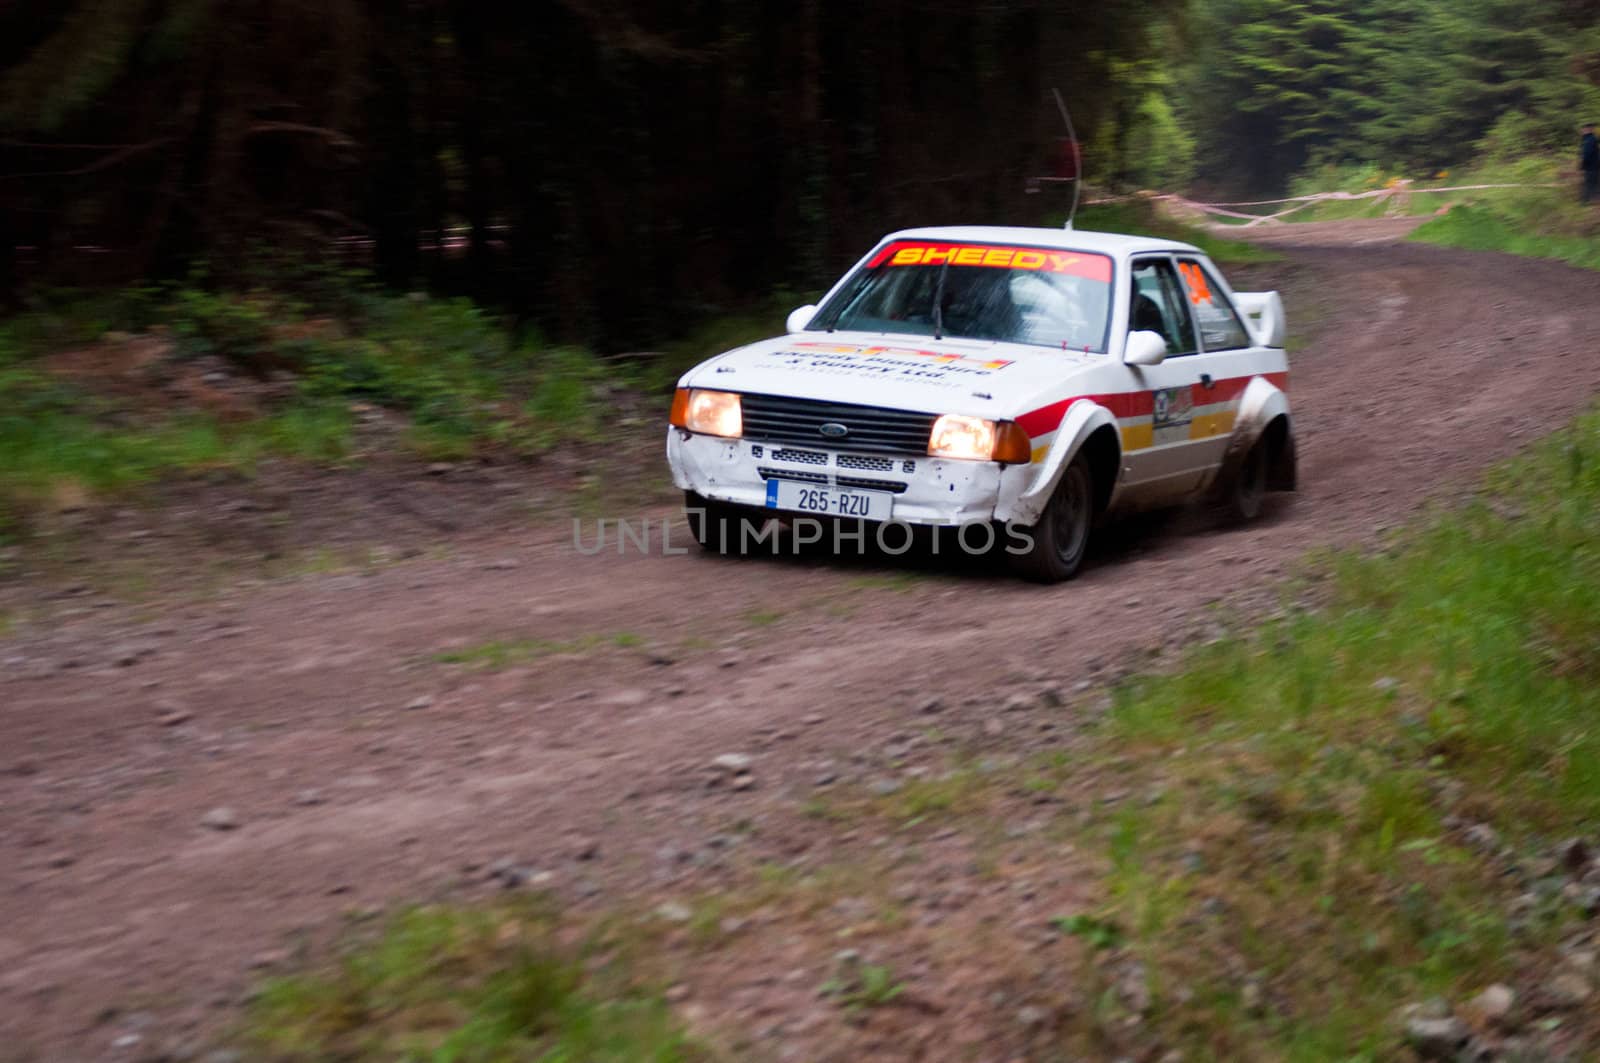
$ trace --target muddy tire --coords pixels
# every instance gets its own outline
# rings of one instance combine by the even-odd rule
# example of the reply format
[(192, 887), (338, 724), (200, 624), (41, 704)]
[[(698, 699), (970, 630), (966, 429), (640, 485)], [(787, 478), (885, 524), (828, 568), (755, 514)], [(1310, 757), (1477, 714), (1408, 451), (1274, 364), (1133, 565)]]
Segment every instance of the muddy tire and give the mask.
[(1079, 453), (1066, 468), (1038, 523), (1026, 529), (1032, 539), (1032, 547), (1025, 553), (1010, 555), (1011, 568), (1019, 575), (1034, 582), (1053, 583), (1069, 580), (1078, 572), (1086, 552), (1095, 515), (1095, 499), (1093, 475), (1086, 455)]
[(692, 491), (685, 491), (685, 512), (692, 535), (701, 548), (709, 552), (732, 556), (742, 555), (741, 523), (749, 518), (750, 512), (747, 507), (705, 498)]
[(1265, 440), (1258, 440), (1246, 454), (1227, 487), (1222, 502), (1225, 516), (1231, 521), (1242, 523), (1255, 519), (1261, 512), (1267, 490), (1268, 470), (1267, 446)]

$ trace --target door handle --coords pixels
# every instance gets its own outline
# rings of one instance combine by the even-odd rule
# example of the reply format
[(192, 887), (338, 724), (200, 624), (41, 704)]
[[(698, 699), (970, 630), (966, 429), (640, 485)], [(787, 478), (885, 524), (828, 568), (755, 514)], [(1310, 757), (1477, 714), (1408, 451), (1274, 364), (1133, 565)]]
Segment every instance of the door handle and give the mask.
[(1200, 376), (1200, 382), (1202, 386), (1207, 389), (1212, 389), (1214, 386), (1214, 381), (1212, 376), (1207, 373), (1202, 373)]

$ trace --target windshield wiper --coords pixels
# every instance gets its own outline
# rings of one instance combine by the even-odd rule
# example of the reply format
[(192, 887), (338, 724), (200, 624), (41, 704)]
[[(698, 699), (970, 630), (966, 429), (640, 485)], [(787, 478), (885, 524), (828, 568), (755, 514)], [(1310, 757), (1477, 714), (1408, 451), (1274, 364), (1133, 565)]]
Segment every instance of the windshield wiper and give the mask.
[(934, 328), (933, 339), (942, 340), (942, 300), (949, 263), (947, 259), (941, 266), (941, 270), (937, 280), (933, 299), (932, 318)]

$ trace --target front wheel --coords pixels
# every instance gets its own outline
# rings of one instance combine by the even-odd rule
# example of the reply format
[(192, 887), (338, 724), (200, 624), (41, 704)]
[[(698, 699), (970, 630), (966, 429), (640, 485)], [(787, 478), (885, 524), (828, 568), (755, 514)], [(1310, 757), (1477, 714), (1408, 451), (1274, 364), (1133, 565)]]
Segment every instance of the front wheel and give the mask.
[(1029, 580), (1048, 583), (1061, 582), (1073, 577), (1079, 570), (1086, 552), (1094, 516), (1093, 476), (1085, 455), (1079, 453), (1066, 468), (1038, 523), (1026, 529), (1032, 540), (1031, 548), (1024, 552), (1011, 555), (1011, 565), (1018, 574)]
[(765, 523), (765, 517), (755, 517), (749, 507), (705, 498), (694, 491), (685, 491), (685, 512), (692, 535), (701, 548), (709, 552), (736, 556), (745, 554), (753, 536)]

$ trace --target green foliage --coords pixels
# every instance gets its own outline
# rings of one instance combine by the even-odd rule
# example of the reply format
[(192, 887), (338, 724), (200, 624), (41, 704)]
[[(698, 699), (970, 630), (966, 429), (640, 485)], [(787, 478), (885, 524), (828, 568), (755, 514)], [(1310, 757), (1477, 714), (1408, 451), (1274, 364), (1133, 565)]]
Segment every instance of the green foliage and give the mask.
[[(363, 404), (402, 414), (409, 449), (428, 460), (465, 457), (491, 447), (532, 455), (558, 446), (595, 440), (617, 417), (614, 406), (643, 375), (636, 367), (608, 365), (577, 348), (538, 348), (468, 301), (387, 296), (360, 277), (318, 272), (274, 277), (284, 287), (216, 291), (198, 283), (97, 293), (54, 292), (37, 295), (25, 312), (0, 323), (0, 506), (15, 514), (55, 502), (76, 504), (95, 494), (125, 490), (171, 473), (210, 468), (249, 469), (271, 456), (326, 462), (344, 460), (352, 449), (355, 414)], [(109, 381), (47, 373), (39, 367), (47, 356), (124, 340), (108, 333), (147, 329), (153, 343), (170, 342), (169, 364), (148, 367), (156, 376), (179, 374), (184, 362), (203, 357), (223, 359), (241, 380), (275, 379), (291, 391), (252, 415), (225, 421), (203, 408), (167, 408), (170, 398), (152, 390), (141, 399), (125, 396)], [(147, 375), (126, 381), (140, 389), (152, 378)]]
[(1050, 922), (1063, 933), (1081, 938), (1095, 950), (1104, 950), (1116, 948), (1123, 944), (1126, 935), (1115, 922), (1083, 913), (1079, 913), (1071, 916), (1057, 917)]
[(253, 421), (228, 425), (194, 413), (145, 424), (119, 425), (106, 404), (42, 374), (17, 367), (0, 370), (0, 509), (17, 514), (41, 505), (81, 503), (96, 493), (121, 491), (171, 472), (219, 468), (247, 469), (271, 454), (328, 462), (344, 456), (350, 427), (349, 413), (341, 407), (305, 403)]
[(1564, 146), (1571, 138), (1568, 131), (1553, 132), (1548, 122), (1539, 120), (1520, 110), (1510, 110), (1501, 115), (1488, 130), (1478, 143), (1479, 158), (1484, 162), (1502, 166), (1552, 154)]
[(1395, 180), (1397, 175), (1375, 162), (1324, 162), (1307, 168), (1294, 176), (1289, 186), (1289, 194), (1294, 196), (1311, 195), (1327, 192), (1345, 192), (1355, 194), (1381, 189)]
[(1169, 57), (1177, 47), (1169, 27), (1154, 21), (1146, 31), (1149, 43), (1139, 50), (1138, 58), (1112, 59), (1107, 83), (1108, 113), (1096, 123), (1084, 160), (1088, 180), (1115, 189), (1179, 190), (1187, 187), (1195, 172), (1197, 144), (1179, 109), (1184, 105)]
[(822, 985), (819, 990), (822, 995), (833, 997), (848, 1010), (880, 1007), (891, 1003), (904, 992), (905, 986), (896, 979), (891, 968), (886, 965), (861, 963), (853, 959), (841, 964), (840, 973)]
[(493, 670), (530, 663), (548, 656), (580, 654), (607, 648), (625, 649), (639, 647), (642, 643), (640, 636), (626, 631), (607, 635), (587, 635), (565, 640), (534, 639), (524, 638), (492, 641), (435, 654), (433, 659), (441, 663), (465, 665)]
[(1180, 120), (1167, 95), (1153, 90), (1146, 94), (1135, 114), (1134, 125), (1127, 138), (1128, 152), (1132, 161), (1131, 176), (1138, 187), (1165, 190), (1186, 189), (1194, 176), (1196, 163), (1196, 146), (1194, 137)]
[[(1531, 257), (1558, 259), (1587, 269), (1600, 269), (1600, 220), (1597, 209), (1581, 206), (1577, 201), (1577, 178), (1569, 177), (1569, 187), (1507, 190), (1474, 198), (1423, 224), (1412, 235), (1413, 240), (1474, 250), (1506, 252)], [(1564, 168), (1538, 158), (1513, 165), (1529, 176), (1544, 178), (1561, 173)]]
[(90, 291), (67, 289), (46, 289), (31, 293), (22, 312), (0, 321), (0, 367), (25, 359), (93, 343), (108, 331), (141, 329), (155, 323), (164, 293), (155, 287), (144, 286)]
[(1543, 151), (1576, 143), (1576, 126), (1600, 107), (1600, 88), (1581, 72), (1600, 44), (1595, 28), (1561, 0), (1475, 0), (1447, 5), (1418, 0), (1195, 0), (1188, 34), (1195, 47), (1184, 69), (1182, 98), (1207, 162), (1205, 176), (1272, 192), (1307, 166), (1373, 163), (1417, 177), (1474, 163), (1481, 153), (1509, 159), (1515, 146)]
[(184, 355), (190, 357), (214, 354), (230, 361), (247, 371), (260, 375), (272, 367), (274, 345), (272, 323), (280, 318), (276, 301), (262, 293), (216, 293), (196, 286), (185, 286), (174, 291), (166, 311)]
[(142, 0), (93, 0), (70, 12), (58, 30), (23, 62), (10, 70), (0, 82), (0, 125), (54, 131), (100, 96), (123, 72), (133, 48), (145, 4)]
[(1530, 230), (1511, 221), (1488, 207), (1464, 205), (1452, 208), (1448, 214), (1426, 223), (1414, 233), (1412, 238), (1420, 241), (1474, 250), (1499, 251), (1531, 257), (1558, 259), (1584, 268), (1600, 270), (1600, 243), (1592, 236), (1559, 235)]
[[(1130, 930), (1130, 948), (1192, 995), (1159, 1003), (1158, 1021), (1177, 1044), (1236, 1059), (1267, 1045), (1284, 1058), (1346, 1058), (1356, 1051), (1383, 1052), (1395, 1003), (1440, 994), (1457, 1000), (1534, 963), (1584, 916), (1555, 892), (1529, 910), (1511, 903), (1520, 887), (1449, 822), (1452, 815), (1489, 824), (1513, 851), (1533, 859), (1600, 817), (1600, 681), (1600, 410), (1490, 476), (1484, 497), (1462, 510), (1436, 515), (1383, 556), (1337, 555), (1314, 570), (1327, 585), (1321, 612), (1293, 614), (1248, 636), (1197, 649), (1176, 675), (1140, 680), (1119, 690), (1104, 735), (1133, 779), (1158, 782), (1170, 799), (1123, 809), (1105, 831), (1112, 901), (1105, 917)], [(1252, 971), (1273, 1006), (1265, 1013), (1241, 1007), (1231, 969)]]
[(631, 985), (622, 970), (559, 944), (552, 920), (537, 913), (514, 910), (467, 911), (422, 907), (397, 916), (376, 941), (354, 942), (337, 969), (273, 980), (263, 987), (252, 1005), (245, 1041), (284, 1063), (333, 1059), (352, 1061), (428, 1060), (437, 1063), (512, 1063), (519, 1060), (669, 1063), (702, 1055), (676, 1026), (663, 1002)]

